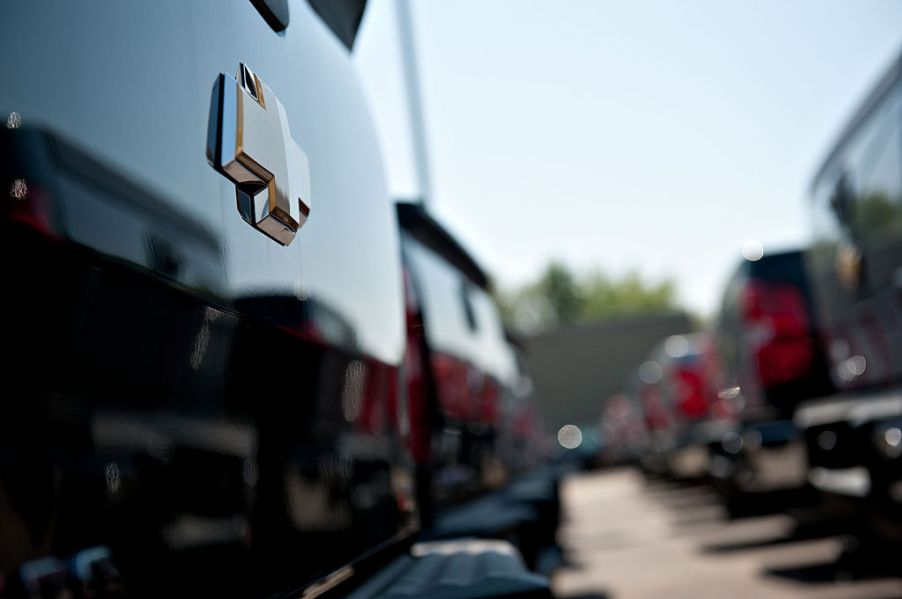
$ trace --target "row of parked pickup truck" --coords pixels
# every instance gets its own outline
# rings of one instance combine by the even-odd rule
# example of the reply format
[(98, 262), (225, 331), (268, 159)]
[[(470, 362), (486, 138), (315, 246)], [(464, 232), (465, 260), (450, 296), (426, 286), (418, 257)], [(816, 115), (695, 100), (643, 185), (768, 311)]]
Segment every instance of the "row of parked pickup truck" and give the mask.
[(379, 145), (350, 54), (365, 6), (364, 1), (238, 0), (230, 2), (24, 2), (5, 7), (0, 22), (0, 254), (2, 258), (0, 404), (0, 597), (320, 597), (548, 597), (548, 579), (536, 572), (554, 560), (558, 472), (544, 464), (543, 439), (519, 345), (503, 328), (483, 270), (421, 204), (393, 201), (387, 190)]
[(620, 459), (638, 459), (648, 471), (683, 476), (706, 475), (723, 494), (732, 510), (746, 510), (768, 493), (798, 491), (819, 496), (827, 513), (850, 524), (862, 539), (875, 542), (902, 541), (902, 61), (900, 57), (857, 112), (815, 176), (809, 199), (813, 241), (803, 250), (747, 255), (727, 284), (719, 314), (710, 331), (665, 339), (636, 371), (628, 385), (629, 393), (609, 403), (605, 418), (616, 434), (610, 450)]

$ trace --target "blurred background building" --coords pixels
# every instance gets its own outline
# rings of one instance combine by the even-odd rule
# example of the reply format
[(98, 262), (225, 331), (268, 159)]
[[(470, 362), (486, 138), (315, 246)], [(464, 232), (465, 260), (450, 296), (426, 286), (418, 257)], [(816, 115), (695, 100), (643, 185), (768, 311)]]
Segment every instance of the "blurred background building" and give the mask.
[(588, 438), (599, 423), (605, 400), (612, 395), (621, 391), (628, 376), (646, 357), (654, 345), (671, 335), (684, 333), (692, 329), (692, 321), (686, 313), (677, 311), (667, 313), (643, 315), (582, 324), (565, 324), (539, 332), (527, 337), (527, 355), (536, 391), (537, 400), (549, 431), (556, 431), (567, 423), (579, 426)]

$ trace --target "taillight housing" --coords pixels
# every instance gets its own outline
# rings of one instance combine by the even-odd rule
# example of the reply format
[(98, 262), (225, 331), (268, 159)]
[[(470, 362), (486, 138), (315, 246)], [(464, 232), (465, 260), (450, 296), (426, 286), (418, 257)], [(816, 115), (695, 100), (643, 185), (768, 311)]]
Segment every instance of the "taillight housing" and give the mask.
[(710, 407), (705, 385), (702, 375), (694, 369), (689, 367), (679, 367), (671, 374), (676, 393), (677, 406), (684, 417), (695, 420), (706, 416)]
[(424, 351), (423, 332), (424, 328), (422, 316), (409, 272), (405, 267), (404, 275), (406, 324), (406, 347), (403, 372), (403, 382), (407, 399), (406, 412), (407, 420), (407, 439), (408, 447), (415, 462), (421, 465), (430, 461), (432, 429), (429, 414), (429, 401), (425, 370), (429, 365)]
[(647, 384), (640, 387), (639, 396), (643, 409), (646, 425), (649, 430), (654, 431), (666, 429), (670, 424), (670, 418), (667, 413), (662, 404), (660, 390), (658, 386), (653, 384)]
[(744, 290), (742, 303), (746, 344), (752, 356), (761, 384), (767, 387), (789, 382), (810, 373), (814, 363), (814, 347), (810, 332), (810, 324), (804, 296), (799, 288), (793, 284), (750, 281)]
[(43, 235), (51, 237), (55, 237), (53, 222), (51, 199), (47, 192), (32, 182), (22, 179), (17, 179), (12, 182), (7, 198), (2, 198), (3, 204), (0, 210), (0, 219), (20, 223)]

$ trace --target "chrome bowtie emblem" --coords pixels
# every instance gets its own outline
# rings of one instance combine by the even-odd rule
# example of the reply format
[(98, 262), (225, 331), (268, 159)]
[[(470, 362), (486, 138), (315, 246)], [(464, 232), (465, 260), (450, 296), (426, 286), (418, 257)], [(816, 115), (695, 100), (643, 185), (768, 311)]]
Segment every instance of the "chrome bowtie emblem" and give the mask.
[(309, 215), (310, 197), (309, 168), (307, 157), (291, 136), (284, 108), (275, 95), (246, 65), (240, 64), (236, 78), (220, 73), (213, 90), (207, 142), (207, 158), (211, 165), (235, 184), (238, 210), (244, 220), (282, 245), (289, 245)]

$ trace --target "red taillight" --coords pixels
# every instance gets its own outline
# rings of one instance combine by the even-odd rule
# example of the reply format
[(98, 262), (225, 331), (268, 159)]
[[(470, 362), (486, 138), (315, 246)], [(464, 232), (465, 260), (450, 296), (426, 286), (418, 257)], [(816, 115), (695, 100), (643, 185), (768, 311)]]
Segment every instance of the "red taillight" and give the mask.
[(54, 231), (51, 206), (51, 199), (43, 189), (24, 179), (15, 179), (11, 185), (8, 197), (3, 200), (4, 204), (0, 214), (3, 219), (21, 223), (44, 235), (54, 236)]
[(751, 282), (745, 289), (743, 297), (743, 310), (747, 342), (756, 363), (761, 383), (766, 386), (788, 382), (808, 373), (812, 367), (814, 350), (809, 333), (809, 322), (804, 297), (795, 285), (758, 282)]
[(501, 390), (498, 384), (490, 379), (485, 379), (483, 386), (477, 398), (478, 404), (478, 413), (475, 417), (483, 423), (492, 426), (498, 424), (499, 415), (499, 407), (501, 394)]
[(670, 419), (662, 404), (660, 395), (660, 391), (656, 385), (643, 385), (640, 389), (639, 396), (643, 409), (647, 428), (653, 431), (667, 428), (670, 423)]
[(673, 372), (673, 382), (676, 388), (677, 404), (682, 414), (686, 417), (692, 419), (698, 419), (703, 417), (707, 414), (709, 407), (709, 402), (705, 392), (704, 380), (700, 374), (691, 368), (679, 368)]
[(479, 372), (474, 370), (465, 362), (453, 356), (433, 349), (431, 353), (431, 371), (439, 404), (444, 414), (452, 419), (461, 421), (474, 420), (476, 416), (473, 394), (474, 387), (481, 381)]
[(407, 398), (408, 438), (408, 447), (416, 464), (424, 464), (428, 462), (431, 451), (432, 428), (429, 414), (428, 395), (425, 377), (426, 360), (424, 354), (423, 337), (423, 322), (410, 277), (406, 268), (404, 272), (406, 325), (407, 330), (404, 366), (404, 384)]
[(514, 417), (514, 433), (517, 438), (526, 441), (536, 441), (539, 437), (537, 430), (534, 408), (531, 403), (525, 402), (519, 406), (519, 408)]

